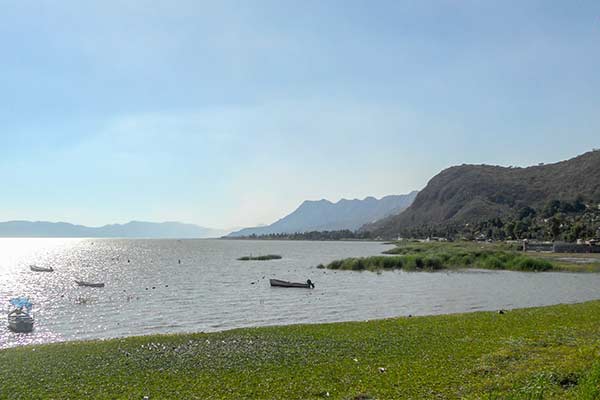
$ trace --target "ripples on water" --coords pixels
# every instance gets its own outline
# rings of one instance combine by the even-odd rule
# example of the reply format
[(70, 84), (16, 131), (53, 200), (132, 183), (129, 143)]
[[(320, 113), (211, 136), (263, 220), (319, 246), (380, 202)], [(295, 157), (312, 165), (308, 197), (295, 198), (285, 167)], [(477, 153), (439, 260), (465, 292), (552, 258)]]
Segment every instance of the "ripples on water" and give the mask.
[[(328, 242), (185, 240), (44, 239), (0, 239), (0, 304), (8, 312), (8, 298), (27, 295), (35, 305), (36, 329), (32, 334), (18, 335), (7, 330), (4, 313), (0, 327), (0, 348), (33, 343), (176, 332), (212, 331), (250, 326), (372, 319), (404, 315), (434, 314), (546, 305), (600, 298), (600, 274), (532, 273), (477, 271), (424, 273), (387, 272), (381, 273), (318, 270), (314, 266), (344, 257), (375, 255), (390, 247), (371, 242)], [(270, 288), (268, 278), (304, 281), (309, 278), (317, 284), (314, 290)], [(237, 261), (238, 256), (280, 253), (284, 259), (269, 261)], [(107, 283), (103, 289), (77, 287), (73, 279)], [(29, 270), (29, 264), (55, 268), (54, 273), (34, 273)]]

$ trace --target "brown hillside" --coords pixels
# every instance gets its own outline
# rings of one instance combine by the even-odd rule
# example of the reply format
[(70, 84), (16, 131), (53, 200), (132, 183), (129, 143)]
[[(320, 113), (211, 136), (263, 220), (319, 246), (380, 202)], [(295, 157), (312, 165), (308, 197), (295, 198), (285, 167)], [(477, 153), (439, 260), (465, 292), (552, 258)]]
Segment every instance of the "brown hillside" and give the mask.
[(600, 203), (600, 151), (592, 151), (572, 159), (552, 164), (521, 168), (512, 168), (483, 165), (465, 165), (452, 167), (443, 171), (432, 179), (407, 210), (398, 215), (392, 216), (361, 228), (381, 236), (392, 237), (415, 228), (424, 226), (457, 225), (506, 216), (525, 206), (539, 207), (551, 200), (572, 200), (579, 196), (590, 202)]

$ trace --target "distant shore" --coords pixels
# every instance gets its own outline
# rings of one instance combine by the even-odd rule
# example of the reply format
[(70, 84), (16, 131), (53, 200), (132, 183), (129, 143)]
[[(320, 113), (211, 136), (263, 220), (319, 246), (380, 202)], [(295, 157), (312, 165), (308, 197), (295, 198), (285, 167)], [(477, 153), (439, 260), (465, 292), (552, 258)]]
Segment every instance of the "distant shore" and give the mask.
[(283, 238), (278, 238), (256, 237), (222, 237), (217, 239), (228, 240), (253, 241), (251, 240), (260, 241), (324, 241), (357, 242), (375, 242), (392, 243), (388, 240), (378, 239), (355, 239), (351, 238), (331, 239), (305, 239)]

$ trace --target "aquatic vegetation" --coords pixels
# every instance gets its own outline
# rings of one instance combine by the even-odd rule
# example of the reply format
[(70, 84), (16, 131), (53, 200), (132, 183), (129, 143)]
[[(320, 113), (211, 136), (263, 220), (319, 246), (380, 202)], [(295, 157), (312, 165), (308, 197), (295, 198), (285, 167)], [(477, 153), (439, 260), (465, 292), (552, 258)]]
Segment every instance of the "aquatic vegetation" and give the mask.
[(390, 269), (401, 269), (409, 271), (432, 271), (453, 268), (473, 268), (522, 271), (547, 271), (560, 269), (552, 262), (546, 259), (532, 257), (513, 250), (509, 247), (495, 246), (475, 246), (469, 243), (453, 243), (447, 244), (431, 243), (399, 243), (396, 248), (383, 252), (389, 256), (377, 256), (336, 260), (326, 265), (319, 265), (318, 268), (361, 271), (366, 270), (374, 271)]
[(255, 328), (205, 334), (159, 335), (108, 340), (28, 346), (0, 351), (0, 397), (20, 399), (37, 398), (86, 398), (103, 399), (148, 397), (152, 399), (193, 398), (237, 399), (248, 398), (271, 399), (399, 399), (403, 398), (486, 399), (597, 399), (600, 391), (600, 365), (598, 359), (600, 328), (600, 300), (588, 303), (506, 311), (502, 314), (491, 312), (327, 324)]
[(549, 271), (555, 268), (551, 262), (544, 260), (530, 258), (516, 255), (507, 257), (505, 261), (501, 258), (494, 255), (482, 254), (478, 256), (461, 256), (457, 258), (440, 255), (439, 256), (425, 255), (381, 256), (376, 256), (360, 258), (351, 258), (340, 260), (336, 260), (326, 265), (320, 265), (316, 268), (324, 268), (336, 270), (344, 270), (361, 271), (365, 270), (376, 271), (390, 269), (402, 269), (408, 271), (433, 271), (454, 268), (473, 268), (507, 270), (524, 271)]
[(264, 261), (271, 260), (282, 259), (282, 256), (278, 255), (270, 254), (269, 255), (251, 256), (246, 256), (238, 258), (239, 261), (248, 261), (253, 260)]

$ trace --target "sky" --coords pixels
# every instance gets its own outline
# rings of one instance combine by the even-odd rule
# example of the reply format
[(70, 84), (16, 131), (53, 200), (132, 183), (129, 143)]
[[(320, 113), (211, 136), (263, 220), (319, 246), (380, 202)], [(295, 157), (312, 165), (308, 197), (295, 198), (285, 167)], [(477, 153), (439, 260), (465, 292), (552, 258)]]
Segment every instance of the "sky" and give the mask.
[(131, 220), (188, 222), (219, 229), (270, 223), (295, 209), (304, 200), (376, 197), (422, 189), (431, 177), (451, 165), (467, 163), (524, 166), (567, 159), (600, 146), (600, 1), (357, 1), (353, 0), (241, 1), (24, 1), (0, 0), (0, 220), (66, 221), (94, 226)]

